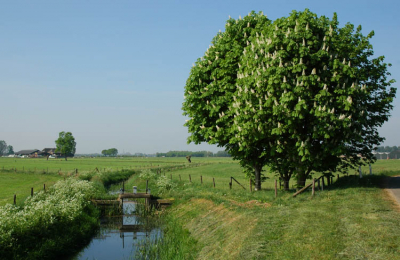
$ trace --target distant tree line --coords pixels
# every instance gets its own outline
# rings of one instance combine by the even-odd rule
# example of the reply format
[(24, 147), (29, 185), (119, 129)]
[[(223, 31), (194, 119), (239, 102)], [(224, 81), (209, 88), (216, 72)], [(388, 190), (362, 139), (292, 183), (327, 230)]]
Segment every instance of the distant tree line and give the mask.
[(215, 153), (208, 151), (199, 151), (195, 152), (189, 151), (170, 151), (166, 153), (156, 153), (156, 156), (159, 157), (184, 157), (188, 156), (197, 157), (230, 157), (229, 153), (225, 151), (219, 151)]
[(392, 151), (400, 150), (400, 146), (379, 146), (376, 148), (376, 152), (394, 152)]
[(101, 151), (102, 155), (107, 156), (117, 156), (118, 152), (119, 151), (115, 148), (109, 148), (111, 149), (103, 150)]
[(9, 145), (7, 145), (7, 144), (4, 140), (0, 140), (0, 156), (7, 155), (15, 154), (14, 153), (13, 146)]

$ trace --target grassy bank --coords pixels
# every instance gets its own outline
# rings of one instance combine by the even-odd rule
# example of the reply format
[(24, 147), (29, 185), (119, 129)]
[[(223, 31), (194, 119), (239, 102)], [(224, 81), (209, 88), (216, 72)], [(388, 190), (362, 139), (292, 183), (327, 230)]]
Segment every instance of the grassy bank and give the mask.
[[(399, 161), (381, 161), (373, 167), (374, 175), (360, 179), (354, 176), (343, 176), (331, 186), (322, 191), (318, 191), (314, 198), (309, 191), (292, 199), (292, 192), (279, 191), (276, 199), (273, 189), (274, 177), (262, 185), (267, 188), (259, 192), (250, 192), (235, 184), (231, 190), (228, 184), (230, 175), (234, 177), (240, 182), (246, 182), (237, 166), (230, 164), (211, 165), (197, 168), (184, 169), (165, 174), (171, 175), (177, 186), (173, 191), (163, 192), (162, 197), (175, 197), (175, 204), (167, 213), (165, 240), (156, 246), (149, 245), (145, 252), (149, 255), (157, 255), (161, 259), (400, 259), (400, 214), (393, 210), (393, 204), (386, 197), (380, 185), (382, 177), (379, 173), (397, 174), (400, 165)], [(162, 253), (177, 247), (184, 253), (173, 258)], [(144, 181), (135, 176), (127, 182), (143, 188)], [(152, 187), (152, 192), (158, 193), (157, 187)], [(215, 189), (212, 182), (214, 176), (216, 183)], [(189, 173), (193, 181), (189, 183)], [(203, 185), (199, 177), (203, 175)], [(368, 172), (368, 167), (362, 170)]]

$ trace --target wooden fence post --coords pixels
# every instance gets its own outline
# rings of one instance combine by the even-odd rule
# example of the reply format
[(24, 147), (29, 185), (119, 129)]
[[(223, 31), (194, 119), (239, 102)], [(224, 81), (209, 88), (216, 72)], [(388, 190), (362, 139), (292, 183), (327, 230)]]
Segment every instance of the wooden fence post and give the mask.
[(16, 194), (14, 194), (14, 205), (16, 205)]
[(275, 199), (277, 196), (277, 181), (275, 178)]
[(189, 179), (191, 183), (191, 175), (189, 173)]
[(33, 186), (31, 189), (31, 196), (33, 196)]
[(146, 195), (148, 192), (148, 184), (149, 180), (147, 180), (146, 183)]
[(230, 183), (229, 184), (231, 190), (232, 188), (232, 176), (230, 179)]
[(321, 191), (325, 190), (324, 189), (324, 177), (322, 177), (321, 180), (322, 180), (321, 185)]
[(213, 176), (213, 185), (215, 189), (215, 180)]
[(312, 196), (316, 195), (315, 194), (315, 178), (313, 178), (312, 187)]

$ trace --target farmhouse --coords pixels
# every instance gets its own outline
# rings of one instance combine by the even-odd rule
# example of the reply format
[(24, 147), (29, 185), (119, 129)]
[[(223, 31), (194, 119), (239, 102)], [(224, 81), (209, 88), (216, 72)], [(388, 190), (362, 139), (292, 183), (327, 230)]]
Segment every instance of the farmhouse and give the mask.
[(41, 153), (41, 151), (37, 149), (30, 149), (28, 150), (21, 150), (17, 152), (15, 152), (15, 155), (23, 157), (31, 157), (35, 158), (39, 157), (39, 156)]
[[(56, 155), (55, 150), (57, 149), (55, 148), (45, 148), (41, 151), (41, 155), (44, 156)], [(59, 154), (60, 153), (56, 154), (59, 155)]]

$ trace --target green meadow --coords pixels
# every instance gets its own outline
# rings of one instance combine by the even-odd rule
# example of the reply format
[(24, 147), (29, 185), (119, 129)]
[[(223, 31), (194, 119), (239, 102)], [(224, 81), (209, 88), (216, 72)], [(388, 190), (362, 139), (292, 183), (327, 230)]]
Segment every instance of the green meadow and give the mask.
[[(262, 191), (250, 192), (250, 183), (244, 176), (238, 163), (229, 158), (192, 158), (192, 164), (188, 163), (185, 158), (72, 158), (67, 161), (63, 160), (0, 158), (0, 204), (11, 203), (13, 195), (22, 196), (29, 196), (31, 186), (36, 190), (43, 188), (43, 183), (50, 185), (65, 176), (88, 179), (96, 182), (104, 169), (110, 175), (119, 175), (118, 171), (132, 169), (130, 178), (123, 183), (128, 193), (134, 185), (143, 191), (146, 187), (146, 179), (140, 177), (140, 172), (150, 170), (157, 176), (149, 180), (149, 187), (153, 195), (162, 198), (174, 199), (173, 207), (158, 215), (163, 219), (164, 236), (156, 245), (149, 242), (143, 245), (142, 253), (150, 259), (400, 259), (400, 213), (382, 188), (382, 179), (386, 176), (400, 175), (400, 160), (379, 160), (372, 167), (373, 175), (369, 175), (369, 166), (361, 168), (364, 174), (362, 180), (358, 176), (358, 170), (351, 170), (348, 175), (340, 174), (338, 180), (336, 172), (333, 184), (311, 196), (311, 191), (307, 191), (293, 199), (295, 180), (291, 180), (289, 192), (279, 190), (276, 198), (274, 188), (276, 177), (267, 171), (263, 172), (268, 178), (262, 185)], [(174, 187), (170, 190), (161, 189), (160, 182), (172, 181)], [(111, 185), (110, 189), (118, 190), (123, 186), (119, 183)], [(233, 182), (232, 187), (228, 184), (233, 176), (240, 184)], [(42, 171), (31, 172), (35, 166)], [(100, 172), (95, 171), (96, 166)], [(62, 174), (58, 173), (60, 167)]]
[[(16, 170), (18, 172), (48, 172), (56, 172), (60, 171), (65, 173), (72, 172), (76, 169), (79, 171), (93, 170), (97, 168), (98, 170), (111, 169), (117, 170), (118, 169), (137, 169), (161, 167), (186, 164), (187, 160), (181, 157), (177, 158), (142, 157), (111, 157), (75, 158), (68, 158), (66, 162), (65, 159), (52, 159), (46, 160), (46, 158), (0, 158), (0, 170)], [(204, 158), (200, 157), (198, 158), (193, 158), (194, 163), (217, 163), (231, 161), (231, 158)]]

